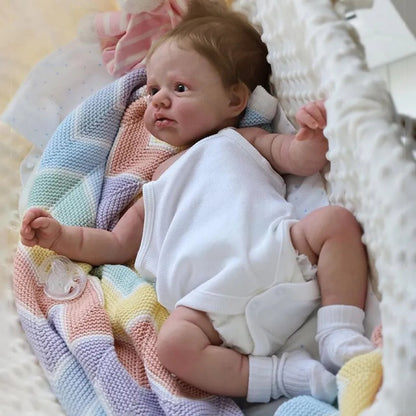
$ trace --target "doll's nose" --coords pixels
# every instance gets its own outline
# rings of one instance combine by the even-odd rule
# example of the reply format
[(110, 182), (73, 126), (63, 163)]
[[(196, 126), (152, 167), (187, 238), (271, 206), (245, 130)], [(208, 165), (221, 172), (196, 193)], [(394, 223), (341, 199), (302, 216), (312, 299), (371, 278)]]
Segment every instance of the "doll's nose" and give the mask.
[(169, 107), (171, 103), (171, 100), (169, 96), (168, 92), (163, 89), (161, 89), (149, 98), (152, 104), (158, 107)]

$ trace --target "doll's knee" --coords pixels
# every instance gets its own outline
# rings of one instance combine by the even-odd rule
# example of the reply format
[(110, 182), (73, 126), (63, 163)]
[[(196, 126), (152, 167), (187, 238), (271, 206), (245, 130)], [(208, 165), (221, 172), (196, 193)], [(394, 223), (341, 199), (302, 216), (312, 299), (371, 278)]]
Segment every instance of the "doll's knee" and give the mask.
[(178, 367), (183, 364), (182, 361), (187, 357), (184, 354), (185, 345), (183, 345), (183, 337), (181, 337), (182, 330), (180, 321), (172, 320), (168, 319), (161, 328), (156, 341), (156, 349), (157, 355), (162, 365), (170, 371), (176, 373), (175, 368), (177, 363)]
[(323, 209), (322, 214), (323, 218), (325, 218), (326, 226), (327, 230), (335, 234), (339, 234), (343, 235), (354, 234), (361, 237), (362, 230), (360, 225), (354, 215), (350, 211), (345, 208), (338, 206), (332, 205), (334, 206), (328, 206)]
[(194, 363), (199, 360), (201, 352), (205, 347), (209, 343), (202, 329), (198, 320), (198, 312), (187, 308), (179, 308), (172, 312), (163, 325), (158, 335), (156, 346), (157, 354), (162, 365), (181, 378), (185, 378), (188, 373), (194, 371)]

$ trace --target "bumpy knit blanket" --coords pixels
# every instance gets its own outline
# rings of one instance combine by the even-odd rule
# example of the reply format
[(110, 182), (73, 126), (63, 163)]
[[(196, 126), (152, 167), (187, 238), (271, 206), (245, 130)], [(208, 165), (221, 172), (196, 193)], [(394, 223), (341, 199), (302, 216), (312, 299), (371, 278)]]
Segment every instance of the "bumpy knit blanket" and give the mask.
[[(242, 415), (241, 411), (231, 399), (209, 395), (183, 383), (161, 366), (155, 353), (155, 343), (158, 330), (168, 313), (157, 301), (153, 285), (141, 279), (129, 265), (103, 265), (95, 269), (86, 264), (70, 265), (70, 269), (80, 267), (88, 276), (85, 287), (81, 278), (69, 281), (59, 268), (57, 273), (48, 261), (56, 259), (55, 253), (38, 247), (29, 248), (19, 245), (15, 259), (14, 287), (18, 312), (28, 340), (47, 376), (53, 391), (67, 415)], [(142, 116), (147, 103), (139, 90), (146, 80), (144, 70), (138, 70), (130, 73), (86, 100), (63, 121), (51, 139), (29, 185), (24, 207), (40, 206), (49, 210), (57, 219), (66, 224), (111, 229), (123, 211), (139, 192), (143, 183), (150, 179), (156, 166), (178, 150), (150, 137), (143, 125)], [(62, 300), (46, 289), (55, 272), (59, 278), (53, 282), (53, 293), (65, 292), (74, 299)]]
[(383, 374), (382, 357), (381, 349), (377, 349), (372, 352), (355, 357), (346, 363), (336, 375), (338, 388), (337, 407), (331, 405), (309, 396), (300, 396), (289, 400), (279, 407), (274, 416), (358, 416), (372, 405), (382, 383)]

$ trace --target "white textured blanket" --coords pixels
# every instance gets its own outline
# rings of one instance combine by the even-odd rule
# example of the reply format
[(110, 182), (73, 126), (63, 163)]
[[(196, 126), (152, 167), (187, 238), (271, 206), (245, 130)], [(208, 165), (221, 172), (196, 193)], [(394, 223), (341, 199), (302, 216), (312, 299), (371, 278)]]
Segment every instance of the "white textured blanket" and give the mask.
[(411, 415), (416, 405), (416, 351), (415, 347), (416, 327), (416, 228), (416, 164), (411, 152), (403, 147), (399, 125), (395, 121), (395, 113), (390, 96), (381, 80), (367, 70), (364, 54), (353, 28), (336, 13), (329, 0), (263, 0), (259, 1), (239, 0), (234, 3), (249, 13), (255, 23), (262, 27), (264, 40), (268, 46), (273, 70), (273, 81), (282, 105), (290, 118), (300, 104), (315, 98), (327, 98), (328, 124), (326, 131), (330, 148), (328, 155), (331, 165), (327, 178), (330, 189), (329, 196), (331, 202), (345, 206), (355, 214), (362, 225), (371, 263), (373, 282), (382, 295), (381, 310), (384, 343), (383, 354), (383, 384), (371, 409), (366, 411), (365, 415)]

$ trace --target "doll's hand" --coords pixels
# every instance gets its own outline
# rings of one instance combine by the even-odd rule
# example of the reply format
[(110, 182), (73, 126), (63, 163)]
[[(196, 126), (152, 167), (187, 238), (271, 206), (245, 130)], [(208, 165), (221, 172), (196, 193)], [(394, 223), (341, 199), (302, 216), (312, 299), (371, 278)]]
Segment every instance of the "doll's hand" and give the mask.
[(61, 233), (62, 225), (49, 214), (49, 213), (42, 209), (38, 208), (30, 208), (25, 214), (23, 218), (20, 233), (22, 243), (27, 246), (32, 247), (36, 245), (50, 249), (58, 238)]
[(302, 140), (319, 139), (324, 139), (323, 130), (326, 125), (326, 110), (323, 101), (317, 101), (306, 104), (299, 109), (296, 114), (296, 119), (300, 127), (300, 128), (296, 135), (296, 139), (302, 141)]
[(328, 141), (323, 134), (323, 130), (326, 125), (326, 113), (323, 101), (316, 101), (308, 104), (300, 108), (296, 114), (296, 118), (300, 128), (291, 144), (291, 149), (292, 159), (296, 168), (292, 173), (303, 176), (307, 176), (315, 173), (321, 170), (327, 162), (326, 156), (328, 149)]

